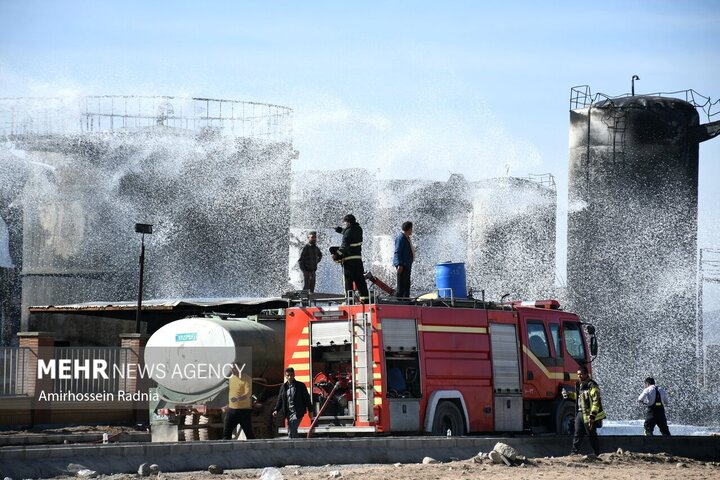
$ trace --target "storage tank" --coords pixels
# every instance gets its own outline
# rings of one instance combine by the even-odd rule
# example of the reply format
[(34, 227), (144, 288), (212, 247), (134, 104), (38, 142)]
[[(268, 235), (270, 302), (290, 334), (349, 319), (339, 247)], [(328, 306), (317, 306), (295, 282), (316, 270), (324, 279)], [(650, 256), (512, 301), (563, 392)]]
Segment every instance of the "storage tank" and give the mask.
[(404, 221), (413, 221), (412, 239), (416, 255), (411, 274), (411, 296), (416, 296), (436, 290), (436, 264), (443, 262), (464, 262), (467, 248), (467, 225), (471, 204), (468, 192), (468, 182), (462, 175), (452, 174), (447, 181), (407, 180), (386, 180), (379, 183), (375, 214), (376, 229), (373, 234), (377, 240), (375, 247), (370, 253), (370, 263), (373, 272), (391, 286), (396, 287), (396, 272), (392, 266), (394, 251), (394, 239), (401, 231), (401, 226)]
[[(96, 301), (117, 301), (137, 299), (139, 239), (133, 228), (134, 223), (155, 224), (154, 234), (146, 238), (145, 298), (275, 296), (286, 288), (287, 259), (276, 254), (287, 248), (289, 218), (290, 164), (297, 155), (289, 135), (292, 110), (285, 107), (260, 103), (193, 98), (104, 96), (57, 100), (41, 99), (0, 99), (0, 133), (28, 158), (32, 168), (22, 196), (23, 226), (22, 298), (24, 331), (33, 329), (26, 312), (28, 306)], [(100, 327), (87, 333), (89, 341), (104, 334)], [(53, 329), (62, 333), (62, 323)]]
[(650, 374), (674, 393), (673, 411), (677, 413), (676, 421), (688, 421), (694, 392), (691, 387), (698, 367), (696, 349), (696, 302), (698, 171), (698, 144), (717, 134), (718, 123), (700, 125), (698, 112), (692, 104), (682, 100), (657, 96), (629, 96), (604, 100), (570, 111), (569, 202), (568, 233), (568, 287), (570, 308), (598, 327), (601, 351), (595, 365), (595, 374), (602, 387), (610, 418), (632, 418), (636, 413), (636, 396), (644, 378)]
[[(414, 225), (412, 238), (416, 253), (411, 276), (411, 295), (419, 295), (436, 290), (436, 264), (444, 262), (466, 262), (468, 284), (478, 297), (480, 289), (486, 289), (488, 299), (499, 300), (501, 295), (509, 292), (521, 299), (533, 299), (551, 297), (554, 285), (556, 193), (553, 176), (547, 175), (534, 176), (529, 179), (512, 177), (469, 182), (462, 175), (454, 174), (445, 181), (414, 179), (378, 179), (369, 172), (359, 169), (324, 172), (295, 172), (293, 176), (292, 213), (292, 234), (290, 252), (290, 274), (297, 289), (301, 286), (300, 275), (295, 266), (306, 233), (310, 230), (318, 230), (318, 244), (327, 256), (327, 245), (340, 241), (340, 236), (328, 229), (344, 211), (353, 212), (364, 229), (363, 258), (365, 268), (391, 286), (396, 285), (396, 273), (393, 267), (394, 240), (403, 222), (412, 221)], [(325, 257), (318, 268), (318, 291), (336, 291), (340, 283), (340, 268)], [(347, 185), (358, 185), (349, 191)]]
[(27, 160), (19, 156), (9, 148), (7, 143), (0, 145), (0, 346), (8, 346), (18, 342), (15, 333), (19, 330), (21, 313), (21, 279), (20, 274), (22, 263), (22, 226), (23, 222), (22, 201), (22, 193), (29, 174), (30, 168)]
[(485, 290), (485, 299), (498, 302), (507, 293), (511, 299), (528, 300), (554, 298), (556, 221), (557, 195), (553, 175), (545, 174), (522, 178), (514, 177), (496, 178), (472, 182), (470, 186), (470, 197), (472, 201), (472, 212), (467, 226), (468, 234), (467, 250), (468, 282), (475, 290), (475, 297), (480, 298), (480, 290)]

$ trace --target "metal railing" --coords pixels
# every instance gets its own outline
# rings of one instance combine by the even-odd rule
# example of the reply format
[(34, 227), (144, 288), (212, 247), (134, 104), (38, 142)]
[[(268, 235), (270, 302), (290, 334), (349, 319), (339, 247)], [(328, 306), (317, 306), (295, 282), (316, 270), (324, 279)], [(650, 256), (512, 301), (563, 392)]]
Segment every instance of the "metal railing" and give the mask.
[(527, 179), (536, 183), (549, 188), (556, 191), (556, 184), (555, 179), (552, 173), (539, 174), (535, 174), (529, 173)]
[(261, 139), (278, 142), (291, 142), (292, 132), (292, 109), (283, 106), (254, 102), (200, 98), (188, 98), (165, 96), (112, 96), (108, 95), (65, 98), (0, 98), (0, 136), (56, 135), (146, 130), (151, 128), (200, 133), (210, 132), (233, 137)]
[(26, 380), (31, 380), (28, 376), (28, 362), (32, 354), (29, 348), (22, 347), (0, 347), (0, 397), (15, 396), (25, 394)]
[[(54, 360), (70, 360), (72, 365), (77, 361), (81, 365), (89, 365), (88, 374), (78, 375), (78, 371), (74, 369), (75, 374), (68, 378), (54, 378), (53, 393), (72, 392), (76, 394), (114, 392), (122, 390), (127, 390), (131, 379), (127, 371), (127, 366), (133, 353), (131, 348), (123, 347), (55, 347)], [(94, 360), (103, 360), (108, 367), (104, 370), (108, 378), (93, 374), (93, 364)]]
[[(644, 94), (642, 95), (682, 99), (705, 113), (709, 121), (714, 116), (720, 114), (720, 99), (714, 101), (692, 89), (669, 92), (660, 92)], [(589, 85), (579, 85), (571, 88), (570, 103), (570, 109), (573, 110), (587, 107), (601, 100), (606, 100), (610, 102), (617, 99), (629, 97), (632, 95), (628, 94), (613, 96), (609, 96), (603, 93), (598, 93), (592, 94)]]

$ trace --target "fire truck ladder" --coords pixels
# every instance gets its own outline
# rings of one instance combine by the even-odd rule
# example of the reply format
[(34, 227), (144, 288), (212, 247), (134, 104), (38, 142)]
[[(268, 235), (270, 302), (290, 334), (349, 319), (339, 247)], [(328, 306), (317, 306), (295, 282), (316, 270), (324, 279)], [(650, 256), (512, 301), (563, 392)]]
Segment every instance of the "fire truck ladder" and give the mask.
[(371, 355), (372, 349), (371, 314), (368, 308), (368, 311), (357, 314), (353, 323), (353, 334), (355, 346), (355, 386), (356, 408), (356, 422), (368, 422), (372, 419), (373, 411), (374, 394), (372, 386), (372, 360)]

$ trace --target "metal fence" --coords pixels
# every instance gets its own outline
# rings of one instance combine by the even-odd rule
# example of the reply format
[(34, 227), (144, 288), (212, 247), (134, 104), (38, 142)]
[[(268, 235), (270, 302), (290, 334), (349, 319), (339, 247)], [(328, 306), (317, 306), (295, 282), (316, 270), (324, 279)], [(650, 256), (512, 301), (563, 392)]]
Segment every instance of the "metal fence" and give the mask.
[(253, 138), (277, 142), (292, 142), (292, 109), (283, 106), (254, 102), (200, 98), (188, 98), (164, 96), (113, 96), (107, 95), (66, 98), (0, 98), (0, 135), (15, 136), (74, 134), (145, 130), (150, 128), (201, 133), (212, 132), (234, 137)]
[(33, 354), (30, 349), (22, 347), (0, 347), (0, 397), (23, 395), (25, 391), (26, 380), (30, 380), (27, 370), (29, 360)]
[[(659, 92), (643, 94), (642, 95), (663, 97), (680, 99), (686, 101), (705, 114), (710, 121), (713, 117), (720, 114), (720, 99), (713, 100), (709, 97), (707, 97), (691, 89), (671, 92)], [(571, 88), (570, 101), (570, 110), (581, 109), (603, 100), (611, 102), (616, 99), (624, 98), (632, 95), (629, 94), (614, 96), (609, 96), (603, 93), (597, 93), (593, 94), (589, 85), (579, 85)]]
[[(62, 375), (56, 375), (53, 387), (53, 393), (72, 392), (77, 394), (90, 393), (116, 392), (120, 390), (127, 390), (131, 380), (130, 375), (136, 375), (128, 371), (127, 367), (133, 354), (132, 349), (125, 347), (56, 347), (54, 357), (57, 361), (70, 360), (71, 365), (87, 366), (87, 374), (78, 374), (78, 370), (74, 367), (72, 378), (58, 378)], [(103, 360), (105, 377), (100, 374), (94, 374), (93, 369), (96, 360)]]

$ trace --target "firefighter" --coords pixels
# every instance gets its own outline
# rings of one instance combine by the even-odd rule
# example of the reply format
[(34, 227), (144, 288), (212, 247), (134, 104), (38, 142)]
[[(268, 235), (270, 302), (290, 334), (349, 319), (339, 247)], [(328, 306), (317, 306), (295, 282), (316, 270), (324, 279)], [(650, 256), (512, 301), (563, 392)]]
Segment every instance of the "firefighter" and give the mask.
[(644, 425), (644, 435), (652, 436), (656, 424), (662, 435), (671, 435), (667, 423), (665, 409), (668, 399), (665, 388), (656, 386), (655, 381), (653, 377), (647, 377), (644, 382), (645, 388), (637, 400), (646, 406), (645, 420)]
[(563, 398), (575, 400), (577, 408), (578, 408), (575, 421), (575, 430), (572, 447), (571, 455), (578, 454), (582, 440), (586, 434), (589, 436), (590, 444), (595, 456), (600, 454), (597, 430), (602, 425), (602, 421), (606, 416), (602, 404), (600, 392), (598, 384), (590, 378), (588, 370), (586, 366), (580, 366), (577, 372), (578, 380), (575, 385), (575, 392), (569, 392), (563, 388), (562, 393)]
[(412, 265), (415, 259), (415, 250), (411, 238), (413, 230), (413, 222), (407, 221), (401, 225), (401, 231), (396, 237), (393, 264), (397, 272), (397, 285), (396, 296), (400, 298), (406, 298), (410, 297), (411, 273)]
[(364, 273), (364, 268), (361, 255), (361, 249), (363, 238), (363, 233), (362, 229), (352, 214), (348, 214), (343, 217), (343, 227), (336, 227), (336, 232), (342, 234), (342, 241), (340, 247), (331, 247), (330, 251), (334, 260), (342, 263), (343, 271), (344, 291), (347, 292), (353, 290), (353, 282), (355, 285), (355, 289), (359, 292), (361, 301), (368, 301), (368, 290)]
[(317, 246), (317, 234), (314, 230), (308, 233), (307, 242), (302, 249), (298, 262), (298, 264), (303, 274), (303, 290), (307, 290), (311, 293), (314, 293), (316, 281), (317, 264), (322, 260), (322, 254), (320, 250)]

